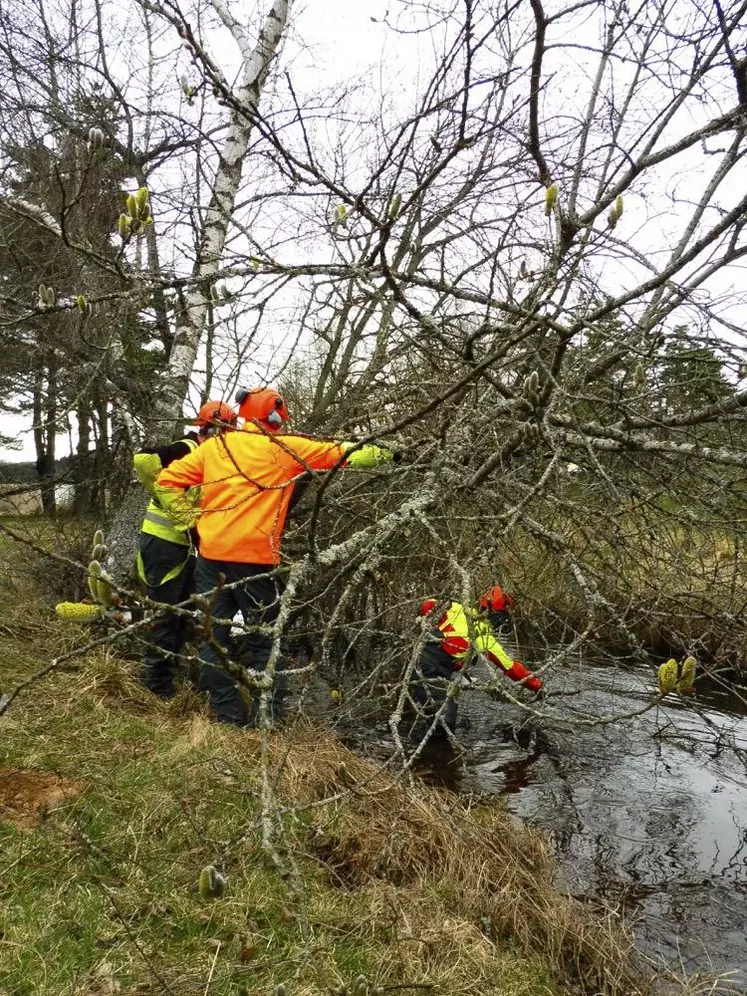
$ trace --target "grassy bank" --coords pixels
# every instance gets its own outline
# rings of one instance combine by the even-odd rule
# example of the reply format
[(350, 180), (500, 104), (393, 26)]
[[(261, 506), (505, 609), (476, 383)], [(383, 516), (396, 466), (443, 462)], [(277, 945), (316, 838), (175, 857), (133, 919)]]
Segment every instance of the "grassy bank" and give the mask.
[[(632, 947), (618, 923), (553, 890), (553, 864), (541, 839), (518, 827), (500, 806), (457, 799), (416, 783), (404, 785), (382, 767), (354, 755), (324, 731), (300, 723), (263, 741), (257, 732), (222, 728), (210, 721), (201, 702), (187, 690), (168, 705), (153, 700), (134, 679), (136, 665), (101, 647), (52, 672), (22, 692), (0, 724), (0, 992), (21, 996), (41, 994), (176, 993), (271, 993), (282, 983), (292, 995), (353, 991), (360, 975), (358, 990), (538, 996), (601, 992), (613, 996), (646, 991)], [(81, 629), (63, 627), (38, 603), (27, 573), (28, 553), (4, 545), (4, 556), (20, 558), (2, 578), (3, 620), (0, 630), (0, 687), (6, 692), (83, 638)], [(228, 876), (227, 890), (221, 898), (202, 898), (197, 886), (200, 870), (211, 864)]]
[[(281, 981), (300, 993), (326, 992), (363, 974), (377, 986), (409, 986), (450, 993), (559, 994), (574, 982), (587, 992), (625, 993), (632, 964), (623, 936), (551, 888), (551, 863), (540, 840), (526, 837), (520, 854), (512, 821), (497, 807), (468, 808), (421, 787), (408, 790), (319, 732), (303, 726), (269, 741), (269, 770), (278, 776), (277, 845), (286, 870), (276, 868), (262, 848), (260, 815), (261, 747), (258, 734), (227, 730), (212, 724), (188, 694), (166, 707), (153, 703), (129, 677), (127, 665), (102, 652), (90, 655), (79, 670), (49, 679), (0, 722), (4, 759), (0, 779), (1, 896), (0, 989), (15, 994), (139, 991), (203, 992), (208, 983), (219, 993), (268, 992)], [(210, 863), (229, 875), (226, 896), (212, 901), (199, 897), (199, 870)], [(8, 639), (3, 638), (3, 660), (10, 662)]]

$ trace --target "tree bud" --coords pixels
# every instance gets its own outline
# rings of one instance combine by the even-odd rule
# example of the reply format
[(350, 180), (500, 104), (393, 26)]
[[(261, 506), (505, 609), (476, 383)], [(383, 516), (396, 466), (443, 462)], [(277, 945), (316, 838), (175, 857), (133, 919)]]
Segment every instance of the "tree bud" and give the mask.
[(126, 206), (128, 215), (133, 219), (137, 217), (139, 213), (138, 210), (138, 204), (135, 195), (129, 194), (126, 199)]
[(675, 689), (681, 694), (691, 695), (695, 691), (694, 686), (697, 664), (696, 658), (688, 656), (683, 662), (679, 670), (680, 676)]
[(114, 606), (117, 600), (111, 586), (111, 582), (105, 574), (98, 578), (96, 583), (97, 597), (97, 601), (108, 608)]
[(100, 602), (98, 590), (98, 580), (101, 573), (101, 567), (99, 562), (95, 559), (90, 562), (88, 569), (88, 585), (89, 591), (94, 601), (98, 603)]
[(76, 304), (79, 311), (83, 314), (87, 313), (88, 308), (87, 301), (84, 295), (78, 295), (76, 298)]
[(398, 216), (402, 199), (401, 194), (397, 193), (392, 200), (389, 212), (389, 220), (394, 221)]
[(203, 868), (200, 873), (198, 887), (201, 898), (206, 899), (220, 898), (225, 893), (226, 883), (226, 879), (216, 870), (214, 866), (210, 865)]
[(92, 622), (102, 616), (102, 607), (97, 604), (93, 605), (85, 603), (62, 602), (57, 604), (55, 607), (56, 614), (59, 618), (76, 622)]
[(552, 213), (553, 209), (557, 202), (558, 198), (558, 185), (554, 183), (546, 189), (545, 198), (545, 213), (547, 217)]
[(131, 233), (131, 218), (125, 214), (120, 214), (118, 222), (118, 230), (120, 235), (123, 239), (127, 239)]
[(103, 147), (104, 139), (104, 133), (100, 128), (94, 127), (90, 127), (88, 135), (88, 140), (89, 150), (93, 151), (101, 149)]
[(667, 661), (658, 667), (657, 674), (657, 679), (659, 691), (662, 696), (669, 694), (676, 686), (678, 675), (678, 668), (677, 663), (672, 657)]

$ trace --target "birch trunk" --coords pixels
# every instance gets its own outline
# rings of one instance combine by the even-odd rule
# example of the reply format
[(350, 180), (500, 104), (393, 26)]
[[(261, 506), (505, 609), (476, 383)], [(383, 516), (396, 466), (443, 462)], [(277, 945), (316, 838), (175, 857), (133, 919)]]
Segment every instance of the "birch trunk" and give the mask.
[(220, 267), (228, 229), (230, 224), (261, 91), (287, 24), (292, 0), (275, 0), (268, 14), (256, 44), (251, 47), (243, 29), (220, 0), (213, 0), (213, 5), (240, 48), (243, 62), (243, 83), (234, 93), (235, 102), (231, 108), (228, 133), (221, 152), (210, 201), (206, 213), (199, 250), (191, 274), (192, 278), (177, 319), (175, 336), (169, 360), (167, 376), (159, 392), (158, 405), (160, 416), (168, 420), (181, 411), (206, 321), (210, 300), (209, 288)]

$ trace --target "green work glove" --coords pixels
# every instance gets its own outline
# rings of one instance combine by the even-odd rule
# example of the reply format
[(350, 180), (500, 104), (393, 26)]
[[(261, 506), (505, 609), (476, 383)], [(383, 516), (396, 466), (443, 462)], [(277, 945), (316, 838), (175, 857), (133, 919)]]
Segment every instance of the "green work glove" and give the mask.
[[(372, 444), (368, 444), (360, 447), (345, 458), (348, 466), (355, 468), (371, 468), (394, 460), (395, 454), (389, 449)], [(357, 444), (351, 442), (347, 442), (342, 444), (346, 448), (350, 449)]]

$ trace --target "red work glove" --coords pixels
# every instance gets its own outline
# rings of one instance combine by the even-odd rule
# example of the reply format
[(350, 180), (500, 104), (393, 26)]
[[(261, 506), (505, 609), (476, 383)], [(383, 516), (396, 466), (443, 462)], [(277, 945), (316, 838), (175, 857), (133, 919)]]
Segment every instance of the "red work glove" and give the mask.
[(533, 676), (530, 673), (519, 660), (514, 660), (511, 668), (506, 671), (507, 676), (514, 681), (522, 681), (522, 679), (529, 679), (524, 682), (525, 686), (534, 692), (540, 691), (543, 687), (540, 679)]

